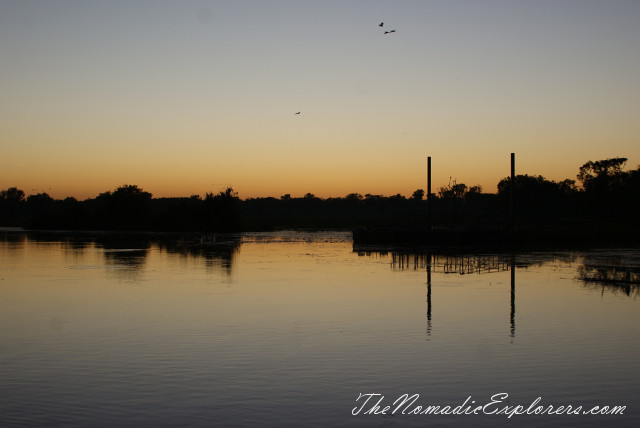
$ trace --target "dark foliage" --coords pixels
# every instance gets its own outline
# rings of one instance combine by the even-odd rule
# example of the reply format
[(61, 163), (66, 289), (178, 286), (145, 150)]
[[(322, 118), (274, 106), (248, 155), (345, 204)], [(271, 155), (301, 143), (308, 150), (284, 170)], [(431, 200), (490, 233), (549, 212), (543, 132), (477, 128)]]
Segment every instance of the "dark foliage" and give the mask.
[(585, 195), (584, 206), (586, 210), (600, 217), (637, 217), (640, 206), (640, 166), (635, 170), (627, 172), (623, 171), (627, 159), (618, 157), (594, 162), (588, 160), (580, 169), (577, 178), (581, 181)]
[(107, 191), (92, 199), (78, 201), (73, 198), (54, 200), (46, 192), (25, 197), (25, 193), (14, 186), (0, 192), (0, 226), (21, 226), (34, 229), (228, 232), (248, 230), (267, 230), (287, 228), (335, 228), (350, 229), (368, 227), (423, 227), (430, 216), (435, 227), (449, 227), (482, 230), (499, 228), (509, 223), (513, 196), (514, 215), (521, 220), (570, 221), (576, 224), (584, 220), (610, 219), (637, 222), (640, 197), (640, 169), (624, 172), (625, 157), (584, 163), (578, 173), (581, 189), (571, 180), (555, 182), (538, 175), (517, 175), (513, 183), (509, 177), (498, 182), (498, 194), (484, 194), (479, 187), (453, 181), (426, 199), (424, 190), (418, 188), (409, 199), (399, 194), (388, 196), (352, 193), (342, 198), (320, 198), (309, 192), (299, 199), (286, 194), (277, 199), (269, 197), (240, 200), (232, 187), (218, 193), (208, 193), (202, 198), (197, 195), (181, 198), (153, 198), (151, 194), (134, 185), (124, 185), (113, 191)]

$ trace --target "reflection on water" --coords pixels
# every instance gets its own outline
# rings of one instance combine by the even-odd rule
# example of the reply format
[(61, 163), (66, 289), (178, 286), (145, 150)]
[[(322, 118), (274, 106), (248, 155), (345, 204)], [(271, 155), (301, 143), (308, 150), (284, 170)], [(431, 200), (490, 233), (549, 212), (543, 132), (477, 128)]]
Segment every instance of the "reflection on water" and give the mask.
[(94, 242), (95, 247), (102, 249), (105, 264), (109, 273), (122, 280), (131, 281), (139, 280), (142, 275), (151, 243), (147, 240), (113, 239), (104, 239)]
[(602, 293), (606, 291), (616, 293), (622, 293), (630, 297), (637, 297), (639, 292), (640, 284), (640, 252), (632, 250), (627, 250), (622, 257), (606, 252), (602, 252), (587, 254), (584, 258), (581, 266), (578, 267), (578, 278), (588, 286), (601, 289)]
[(606, 251), (587, 252), (581, 255), (573, 254), (536, 253), (517, 255), (512, 253), (506, 254), (434, 254), (427, 252), (368, 251), (356, 250), (359, 256), (382, 258), (390, 256), (390, 263), (392, 270), (426, 271), (427, 337), (432, 335), (432, 271), (447, 274), (489, 274), (510, 271), (510, 289), (509, 336), (514, 339), (516, 330), (516, 259), (521, 268), (537, 266), (552, 262), (560, 262), (569, 263), (579, 261), (576, 278), (591, 287), (616, 293), (621, 292), (630, 297), (637, 297), (640, 290), (640, 251), (626, 249), (623, 253)]
[(510, 275), (511, 283), (511, 297), (510, 304), (511, 302), (510, 311), (510, 335), (512, 338), (515, 337), (515, 295), (516, 283), (515, 278), (516, 274), (515, 257), (512, 256), (510, 260), (510, 266), (511, 277)]
[[(431, 336), (432, 328), (432, 271), (448, 274), (487, 274), (510, 271), (510, 299), (509, 334), (511, 338), (515, 337), (515, 320), (516, 316), (515, 307), (516, 271), (515, 256), (502, 254), (482, 254), (442, 255), (427, 253), (411, 253), (391, 252), (391, 269), (400, 271), (407, 270), (426, 270), (427, 295), (426, 299), (427, 305), (427, 336)], [(384, 251), (374, 253), (379, 257), (384, 257), (389, 254)], [(359, 252), (360, 256), (366, 255), (372, 257), (373, 252)]]
[(182, 237), (174, 241), (160, 241), (158, 244), (159, 248), (170, 253), (178, 254), (184, 257), (204, 260), (206, 267), (213, 270), (219, 270), (225, 273), (229, 277), (231, 276), (234, 259), (239, 249), (241, 242), (240, 236), (224, 236), (206, 235), (193, 238), (186, 238)]
[[(635, 368), (640, 350), (640, 304), (633, 279), (638, 271), (640, 253), (629, 250), (495, 254), (444, 254), (355, 251), (347, 234), (282, 233), (229, 236), (36, 235), (0, 234), (0, 414), (1, 426), (152, 426), (297, 427), (301, 426), (392, 427), (445, 426), (485, 427), (502, 426), (637, 426), (640, 421), (640, 374)], [(391, 397), (419, 392), (423, 403), (459, 405), (469, 396), (480, 402), (499, 392), (508, 392), (513, 404), (526, 404), (541, 396), (545, 404), (574, 405), (623, 404), (630, 410), (621, 417), (478, 417), (350, 415), (359, 393), (376, 392)]]
[(455, 255), (421, 254), (405, 253), (393, 252), (391, 256), (391, 265), (393, 269), (403, 270), (410, 269), (437, 269), (446, 274), (457, 273), (461, 275), (475, 273), (489, 273), (509, 270), (510, 264), (513, 257), (504, 255), (479, 255), (475, 254)]
[[(0, 242), (16, 247), (32, 244), (36, 246), (57, 246), (67, 254), (72, 254), (78, 259), (82, 258), (84, 252), (97, 250), (103, 255), (105, 267), (109, 274), (122, 280), (133, 281), (139, 278), (144, 269), (149, 253), (151, 249), (177, 255), (189, 259), (201, 260), (207, 268), (224, 273), (227, 277), (231, 275), (235, 256), (243, 239), (238, 235), (181, 235), (177, 236), (153, 234), (129, 234), (105, 233), (94, 236), (79, 234), (69, 235), (38, 232), (27, 233), (0, 233)], [(91, 268), (96, 266), (88, 266), (76, 265), (75, 269)]]

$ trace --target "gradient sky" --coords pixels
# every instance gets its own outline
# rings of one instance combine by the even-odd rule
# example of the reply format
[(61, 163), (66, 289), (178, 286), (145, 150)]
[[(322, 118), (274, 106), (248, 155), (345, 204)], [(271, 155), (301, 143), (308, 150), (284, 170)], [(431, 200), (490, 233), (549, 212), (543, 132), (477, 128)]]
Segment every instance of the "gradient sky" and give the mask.
[[(626, 156), (631, 169), (640, 164), (640, 0), (535, 0), (351, 1), (61, 0), (0, 0), (0, 44), (2, 95), (0, 106), (0, 190), (16, 185), (28, 194), (44, 191), (57, 198), (72, 196), (83, 199), (125, 184), (136, 184), (157, 196), (188, 196), (233, 187), (241, 198), (312, 193), (324, 197), (360, 193), (410, 195), (416, 188), (426, 188), (426, 156), (432, 156), (434, 192), (452, 177), (469, 185), (480, 184), (486, 192), (495, 192), (498, 181), (509, 174), (509, 152), (517, 152), (517, 173), (540, 174), (553, 180), (573, 179), (584, 161)], [(384, 35), (379, 22), (397, 33)]]

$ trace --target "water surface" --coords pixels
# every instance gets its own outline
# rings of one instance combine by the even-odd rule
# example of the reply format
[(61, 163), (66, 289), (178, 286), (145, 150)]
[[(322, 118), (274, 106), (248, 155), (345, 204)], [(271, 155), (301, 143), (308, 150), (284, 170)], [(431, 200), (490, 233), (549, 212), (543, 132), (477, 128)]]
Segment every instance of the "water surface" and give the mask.
[[(349, 233), (305, 233), (254, 234), (228, 237), (144, 237), (6, 234), (0, 236), (0, 426), (219, 426), (223, 427), (282, 426), (408, 427), (423, 426), (637, 426), (640, 421), (640, 371), (636, 368), (640, 349), (640, 304), (637, 285), (640, 251), (631, 249), (505, 254), (412, 254), (354, 250)], [(528, 405), (540, 396), (544, 405), (625, 405), (624, 415), (611, 416), (461, 416), (366, 414), (351, 415), (359, 394), (382, 394), (387, 405), (403, 394), (420, 394), (419, 404), (458, 406), (469, 397), (478, 404), (488, 404), (493, 394), (508, 393), (507, 405)]]

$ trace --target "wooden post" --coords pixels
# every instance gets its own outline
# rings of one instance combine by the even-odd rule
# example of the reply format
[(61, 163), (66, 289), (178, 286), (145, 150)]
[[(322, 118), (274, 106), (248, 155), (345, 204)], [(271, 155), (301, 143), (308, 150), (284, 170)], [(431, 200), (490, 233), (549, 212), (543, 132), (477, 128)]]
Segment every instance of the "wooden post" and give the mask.
[(431, 181), (431, 157), (429, 156), (427, 160), (427, 230), (431, 232), (432, 222), (432, 212)]
[(514, 219), (514, 200), (515, 178), (515, 153), (511, 153), (511, 168), (510, 203), (510, 210), (511, 224), (513, 227)]

